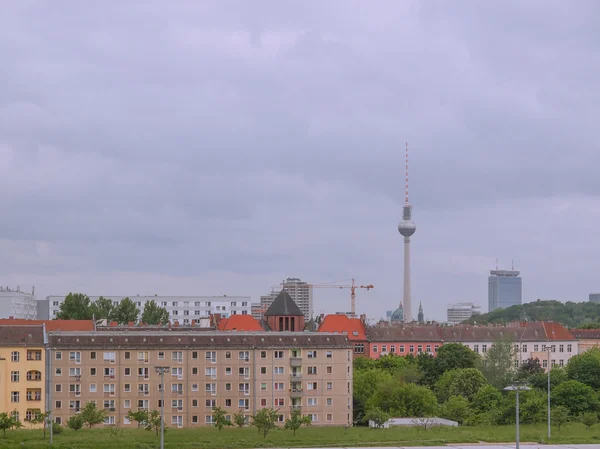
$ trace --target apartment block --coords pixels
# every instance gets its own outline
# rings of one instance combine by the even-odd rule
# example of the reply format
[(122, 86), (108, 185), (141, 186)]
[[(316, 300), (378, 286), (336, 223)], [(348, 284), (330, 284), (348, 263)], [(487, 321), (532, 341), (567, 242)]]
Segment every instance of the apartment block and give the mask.
[(31, 293), (23, 292), (18, 286), (15, 290), (8, 287), (0, 287), (0, 318), (5, 318), (12, 317), (24, 319), (38, 319), (38, 303), (33, 290)]
[(22, 422), (27, 422), (34, 418), (37, 414), (45, 411), (45, 359), (44, 330), (43, 325), (20, 326), (0, 326), (0, 411), (13, 414)]
[[(49, 334), (49, 371), (52, 377), (50, 397), (55, 422), (64, 423), (90, 401), (107, 411), (106, 425), (118, 424), (127, 427), (136, 425), (127, 419), (128, 411), (160, 409), (164, 397), (166, 424), (176, 428), (212, 425), (212, 409), (222, 407), (230, 417), (242, 409), (247, 416), (264, 407), (275, 407), (279, 412), (279, 422), (283, 423), (294, 409), (301, 409), (303, 414), (311, 416), (313, 425), (339, 426), (352, 424), (352, 346), (345, 336), (323, 333), (301, 332), (224, 332), (199, 330), (190, 332), (168, 331), (136, 331), (85, 332), (57, 332)], [(170, 368), (163, 381), (155, 369), (158, 365)]]

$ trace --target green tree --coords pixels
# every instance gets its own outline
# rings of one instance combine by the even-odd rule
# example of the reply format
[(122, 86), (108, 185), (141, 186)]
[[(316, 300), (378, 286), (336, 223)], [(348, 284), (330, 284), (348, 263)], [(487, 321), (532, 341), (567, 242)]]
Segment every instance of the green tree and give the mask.
[(77, 415), (74, 415), (70, 417), (66, 424), (71, 429), (76, 431), (80, 430), (83, 426), (84, 425), (84, 421), (81, 415), (81, 414)]
[(0, 413), (0, 428), (3, 432), (3, 435), (5, 439), (6, 437), (6, 430), (8, 429), (12, 429), (16, 427), (18, 422), (15, 417), (11, 414), (10, 414), (3, 412), (4, 413)]
[(597, 413), (593, 412), (587, 412), (582, 415), (580, 419), (583, 424), (585, 425), (587, 431), (588, 430), (589, 430), (591, 426), (592, 426), (598, 422), (598, 417)]
[(545, 372), (541, 365), (539, 359), (535, 358), (536, 359), (529, 359), (521, 364), (518, 370), (517, 375), (518, 380), (523, 381), (527, 381), (533, 377), (537, 376)]
[(569, 410), (566, 406), (556, 406), (551, 409), (551, 421), (553, 425), (557, 426), (559, 432), (560, 431), (560, 427), (568, 422), (570, 417)]
[(226, 418), (226, 414), (224, 410), (220, 407), (216, 407), (213, 411), (212, 417), (212, 421), (214, 425), (219, 431), (223, 429), (223, 427), (227, 426), (231, 426), (232, 424), (230, 420)]
[[(544, 421), (547, 417), (547, 394), (540, 390), (532, 390), (525, 393), (521, 402), (520, 403), (520, 421), (526, 424)], [(516, 405), (516, 396), (515, 398), (515, 407)]]
[(573, 416), (579, 416), (587, 412), (596, 412), (600, 411), (600, 402), (596, 393), (593, 388), (578, 381), (573, 380), (569, 380), (560, 384), (551, 392), (552, 402), (555, 406), (563, 406), (567, 407)]
[(408, 360), (401, 356), (396, 355), (390, 353), (383, 356), (376, 360), (376, 368), (389, 372), (392, 376), (393, 375), (399, 372), (403, 369), (407, 367), (411, 364)]
[(169, 314), (166, 308), (158, 306), (158, 304), (153, 300), (146, 302), (143, 311), (141, 318), (141, 322), (151, 325), (166, 324), (169, 322)]
[(436, 384), (435, 389), (439, 402), (445, 402), (450, 396), (462, 396), (471, 401), (480, 389), (488, 383), (480, 371), (474, 368), (464, 368), (462, 369), (455, 369), (445, 372), (440, 378)]
[[(155, 430), (156, 436), (159, 437), (159, 432), (161, 428), (161, 413), (157, 410), (153, 410), (148, 413), (148, 419), (145, 425), (145, 429), (149, 431)], [(163, 425), (165, 431), (166, 433), (166, 425)]]
[(484, 376), (491, 385), (498, 389), (502, 389), (513, 382), (516, 375), (516, 371), (514, 367), (515, 357), (515, 353), (512, 342), (508, 339), (503, 339), (494, 342), (492, 346), (487, 352), (481, 361), (479, 368)]
[(36, 413), (34, 417), (32, 418), (30, 422), (34, 425), (41, 424), (43, 425), (43, 438), (45, 441), (46, 435), (46, 430), (48, 422), (51, 413), (52, 412), (48, 411), (44, 413), (40, 412)]
[(247, 422), (247, 419), (243, 409), (241, 409), (236, 413), (232, 416), (234, 424), (239, 428), (241, 428), (245, 426)]
[(467, 347), (459, 343), (449, 343), (441, 346), (438, 350), (436, 357), (426, 356), (419, 355), (418, 360), (419, 366), (423, 372), (423, 381), (426, 385), (433, 386), (445, 372), (453, 369), (464, 368), (476, 368), (478, 364), (480, 357), (474, 352)]
[(500, 421), (501, 409), (503, 406), (503, 398), (501, 393), (496, 389), (490, 385), (486, 385), (480, 389), (471, 402), (471, 409), (473, 413), (468, 418), (468, 424), (475, 425), (495, 425)]
[(89, 402), (83, 407), (80, 415), (84, 423), (91, 429), (95, 425), (103, 423), (106, 415), (105, 409), (98, 409), (95, 403)]
[(98, 320), (102, 320), (104, 319), (109, 320), (114, 310), (114, 306), (112, 300), (100, 296), (97, 300), (91, 303), (90, 307), (91, 313), (94, 319)]
[(442, 405), (440, 415), (444, 418), (456, 421), (461, 425), (466, 421), (467, 421), (470, 415), (469, 402), (464, 396), (450, 396), (446, 402)]
[(388, 380), (379, 385), (376, 391), (373, 395), (367, 402), (366, 409), (373, 409), (378, 407), (387, 413), (401, 416), (414, 417), (425, 417), (435, 415), (438, 407), (437, 400), (434, 394), (429, 388), (413, 384), (399, 384), (392, 380)]
[(149, 419), (149, 415), (147, 410), (143, 410), (133, 411), (130, 410), (127, 414), (127, 418), (131, 421), (135, 421), (137, 424), (138, 428), (143, 426), (145, 427)]
[(127, 297), (120, 301), (120, 302), (114, 309), (111, 317), (111, 321), (115, 321), (120, 324), (127, 324), (130, 322), (137, 322), (139, 312), (135, 303)]
[(382, 428), (385, 424), (390, 418), (390, 415), (378, 407), (374, 407), (367, 410), (364, 417), (364, 422), (368, 425), (371, 420), (374, 423), (376, 428)]
[(569, 379), (578, 381), (590, 386), (591, 387), (596, 390), (600, 389), (600, 349), (594, 348), (573, 357), (569, 361), (566, 368), (567, 374)]
[(76, 320), (92, 320), (92, 314), (89, 297), (87, 295), (79, 293), (69, 293), (65, 298), (65, 300), (60, 304), (59, 311), (55, 319)]
[(354, 369), (353, 386), (353, 404), (354, 422), (357, 423), (362, 422), (365, 414), (367, 401), (371, 398), (379, 386), (388, 381), (392, 380), (392, 376), (387, 372), (376, 369), (370, 369), (360, 370)]
[(266, 437), (269, 431), (276, 427), (276, 423), (278, 418), (278, 411), (273, 408), (263, 408), (255, 412), (252, 416), (252, 420), (251, 425), (257, 428), (259, 432), (263, 434), (263, 438), (267, 438)]
[[(568, 380), (566, 369), (555, 366), (550, 371), (550, 378), (551, 390), (553, 390), (564, 381)], [(539, 389), (547, 392), (547, 384), (548, 374), (544, 372), (536, 374), (529, 379), (529, 385), (533, 388)]]
[(311, 416), (302, 416), (302, 413), (300, 409), (293, 409), (290, 414), (290, 418), (286, 420), (284, 428), (287, 430), (292, 430), (294, 435), (299, 428), (303, 425), (307, 426), (311, 425)]

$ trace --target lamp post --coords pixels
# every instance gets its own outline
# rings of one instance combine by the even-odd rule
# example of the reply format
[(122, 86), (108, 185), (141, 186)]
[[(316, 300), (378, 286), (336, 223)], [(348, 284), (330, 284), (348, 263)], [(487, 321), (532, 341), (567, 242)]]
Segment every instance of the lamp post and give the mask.
[(165, 393), (164, 392), (165, 388), (164, 379), (164, 375), (170, 371), (170, 366), (155, 366), (155, 370), (161, 377), (161, 420), (160, 445), (160, 449), (164, 449), (164, 397)]
[(551, 369), (550, 356), (551, 348), (549, 345), (547, 348), (547, 425), (548, 429), (547, 431), (549, 440), (551, 437), (551, 380), (550, 373)]
[(506, 391), (516, 391), (516, 449), (519, 449), (520, 432), (519, 423), (519, 391), (522, 390), (526, 391), (531, 389), (531, 388), (516, 381), (513, 385), (508, 386), (503, 389)]

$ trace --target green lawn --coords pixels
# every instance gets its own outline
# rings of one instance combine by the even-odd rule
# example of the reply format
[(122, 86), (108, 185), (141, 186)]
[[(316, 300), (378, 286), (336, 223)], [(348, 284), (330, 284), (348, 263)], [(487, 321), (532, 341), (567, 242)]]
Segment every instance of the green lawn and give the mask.
[[(240, 449), (266, 447), (276, 447), (281, 448), (339, 446), (442, 445), (448, 443), (507, 442), (514, 441), (514, 426), (498, 426), (494, 427), (476, 427), (438, 428), (427, 431), (414, 428), (373, 429), (365, 428), (327, 428), (309, 427), (300, 429), (295, 437), (291, 431), (277, 430), (273, 431), (264, 439), (255, 428), (226, 428), (221, 431), (213, 428), (185, 429), (169, 429), (165, 436), (165, 447), (169, 449)], [(158, 449), (159, 441), (154, 432), (143, 430), (123, 430), (122, 436), (114, 436), (110, 430), (103, 428), (91, 429), (82, 429), (78, 431), (64, 430), (62, 435), (55, 435), (53, 448), (70, 449), (90, 449), (111, 448), (134, 449)], [(600, 424), (594, 426), (589, 430), (579, 423), (573, 423), (562, 427), (560, 432), (553, 428), (552, 443), (600, 443)], [(0, 433), (0, 448), (47, 448), (49, 443), (42, 441), (42, 431), (21, 429), (16, 431), (7, 431), (5, 440)], [(521, 426), (521, 442), (541, 442), (546, 440), (546, 426), (542, 424)]]

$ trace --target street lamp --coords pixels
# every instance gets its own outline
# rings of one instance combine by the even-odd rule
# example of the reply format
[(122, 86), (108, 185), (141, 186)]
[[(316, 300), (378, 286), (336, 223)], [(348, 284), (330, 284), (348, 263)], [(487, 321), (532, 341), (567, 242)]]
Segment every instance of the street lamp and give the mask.
[(550, 356), (551, 348), (549, 345), (546, 349), (547, 351), (547, 413), (548, 439), (552, 438), (551, 437), (551, 380), (550, 373), (551, 369)]
[(165, 393), (164, 392), (165, 388), (164, 379), (164, 375), (170, 371), (170, 366), (155, 366), (155, 370), (161, 377), (161, 424), (160, 445), (160, 449), (164, 449), (164, 397)]
[(503, 389), (506, 391), (516, 391), (516, 449), (519, 449), (520, 430), (519, 425), (519, 391), (522, 390), (526, 391), (532, 389), (526, 385), (521, 384), (518, 382), (516, 382), (512, 385), (508, 386)]

